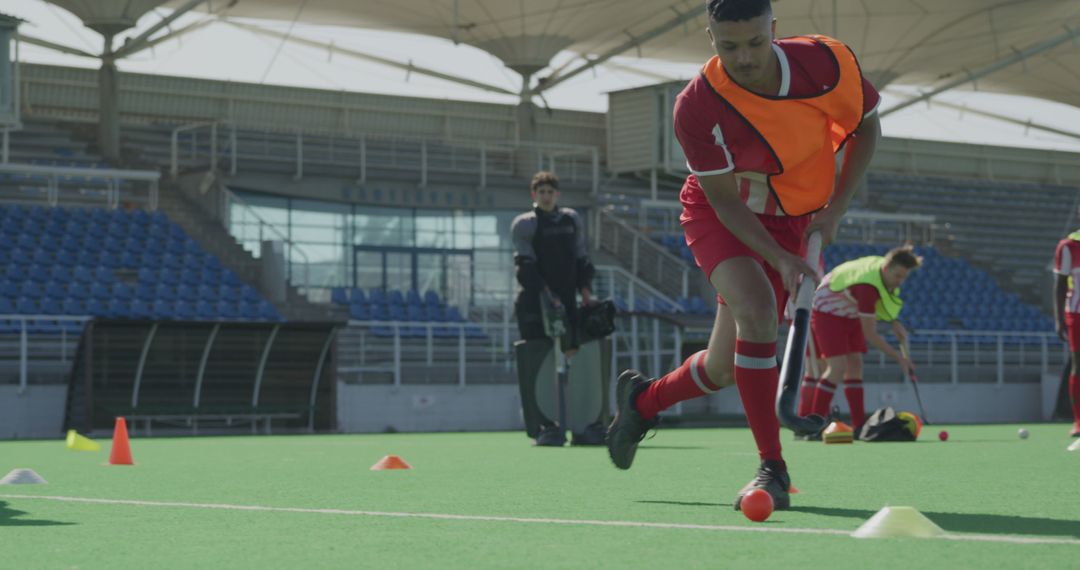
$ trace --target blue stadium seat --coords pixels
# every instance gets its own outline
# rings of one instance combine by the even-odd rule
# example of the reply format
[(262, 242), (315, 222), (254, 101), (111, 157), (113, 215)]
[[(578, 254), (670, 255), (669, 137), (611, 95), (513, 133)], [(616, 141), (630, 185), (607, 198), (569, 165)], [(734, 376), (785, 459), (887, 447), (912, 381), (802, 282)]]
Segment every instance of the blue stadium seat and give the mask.
[(195, 310), (196, 318), (200, 320), (215, 320), (218, 318), (217, 307), (217, 303), (203, 300), (199, 300), (195, 306)]
[[(156, 285), (149, 283), (138, 283), (135, 288), (133, 297), (148, 304), (153, 303), (157, 298), (157, 290), (159, 286), (164, 285), (169, 286), (163, 283)], [(118, 295), (117, 298), (121, 298)]]
[(219, 298), (224, 301), (227, 301), (231, 303), (235, 303), (239, 301), (241, 297), (240, 292), (238, 288), (227, 284), (222, 284), (219, 289)]
[(158, 319), (165, 319), (170, 320), (175, 318), (174, 303), (170, 301), (159, 299), (153, 303), (151, 311), (153, 318)]
[(153, 291), (154, 298), (170, 302), (175, 302), (177, 299), (177, 290), (175, 287), (165, 284), (158, 284)]
[(67, 297), (67, 294), (65, 284), (57, 281), (50, 281), (46, 284), (45, 291), (45, 296), (54, 299), (61, 300)]
[(423, 300), (420, 295), (416, 290), (411, 289), (407, 291), (406, 299), (406, 303), (411, 306), (419, 306), (423, 304)]
[(447, 306), (445, 313), (445, 320), (448, 322), (465, 322), (465, 320), (462, 316), (457, 308), (452, 306)]
[(129, 286), (122, 282), (116, 282), (111, 285), (111, 294), (109, 298), (130, 301), (133, 297), (133, 291)]
[(284, 319), (277, 311), (272, 304), (264, 300), (260, 302), (260, 315), (264, 320), (271, 321), (280, 321)]
[(15, 313), (26, 315), (31, 314), (40, 314), (40, 307), (36, 299), (25, 297), (20, 297), (16, 300), (15, 307)]
[(351, 304), (349, 306), (350, 318), (357, 320), (369, 320), (372, 318), (370, 310), (366, 304)]
[(349, 305), (350, 301), (347, 289), (342, 287), (335, 287), (331, 289), (331, 303), (339, 305)]
[(222, 318), (229, 319), (235, 319), (239, 318), (240, 314), (237, 307), (237, 303), (233, 301), (221, 300), (218, 305), (218, 313)]
[(244, 284), (239, 278), (233, 271), (225, 268), (222, 272), (222, 283), (228, 285), (235, 287), (238, 287)]
[(398, 290), (393, 290), (388, 293), (388, 298), (387, 300), (388, 304), (393, 305), (401, 306), (405, 304), (403, 294)]
[(36, 283), (32, 281), (23, 281), (20, 290), (20, 296), (24, 298), (34, 299), (38, 299), (42, 296), (41, 283)]
[(94, 272), (95, 279), (100, 282), (107, 283), (111, 283), (115, 281), (115, 277), (111, 270), (105, 267), (99, 267)]
[(181, 285), (176, 288), (177, 299), (190, 303), (194, 303), (200, 299), (201, 288), (196, 288), (184, 285)]
[(372, 304), (382, 305), (386, 304), (387, 297), (385, 291), (380, 288), (373, 288), (370, 292), (368, 297), (368, 301)]
[(109, 317), (113, 316), (109, 306), (107, 303), (100, 300), (90, 299), (85, 304), (87, 314), (99, 317)]
[(178, 320), (194, 320), (196, 316), (195, 311), (191, 303), (184, 301), (175, 301), (174, 304), (173, 313)]
[(21, 281), (13, 281), (6, 279), (0, 280), (0, 297), (11, 299), (14, 299), (18, 297), (21, 286)]
[(29, 268), (27, 276), (31, 281), (38, 283), (44, 283), (49, 281), (51, 277), (51, 273), (48, 265), (34, 265)]
[(69, 297), (62, 302), (62, 309), (63, 313), (69, 315), (84, 315), (87, 311), (86, 307), (82, 300)]
[(50, 315), (58, 315), (63, 314), (61, 303), (61, 298), (55, 298), (46, 296), (41, 299), (39, 303), (39, 310), (41, 314)]
[(260, 319), (259, 304), (257, 303), (241, 302), (239, 306), (240, 318), (247, 320), (256, 320)]
[(240, 300), (249, 303), (256, 303), (262, 300), (261, 296), (255, 288), (245, 284), (239, 290)]
[(441, 301), (438, 294), (432, 290), (427, 290), (424, 294), (424, 303), (430, 307), (433, 306), (441, 306)]
[[(138, 299), (136, 299), (130, 302), (130, 317), (134, 319), (149, 319), (153, 318), (153, 314), (151, 306), (148, 302)], [(118, 300), (117, 302), (123, 302)]]

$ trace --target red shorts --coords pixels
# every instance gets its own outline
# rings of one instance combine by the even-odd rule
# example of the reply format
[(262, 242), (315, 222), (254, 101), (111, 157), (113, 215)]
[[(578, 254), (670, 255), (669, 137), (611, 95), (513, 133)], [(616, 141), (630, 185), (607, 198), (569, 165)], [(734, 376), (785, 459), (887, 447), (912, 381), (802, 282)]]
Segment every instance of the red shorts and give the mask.
[(1077, 352), (1080, 348), (1080, 314), (1066, 312), (1065, 316), (1068, 340), (1070, 352)]
[(857, 353), (862, 354), (867, 352), (867, 347), (859, 318), (842, 317), (818, 311), (812, 311), (811, 330), (818, 358), (828, 358)]
[[(684, 203), (680, 219), (688, 245), (699, 267), (704, 271), (706, 278), (710, 278), (715, 268), (722, 262), (735, 257), (751, 257), (763, 267), (776, 296), (778, 313), (782, 320), (788, 296), (779, 274), (758, 254), (743, 243), (722, 224), (711, 206)], [(811, 216), (771, 216), (758, 214), (757, 217), (767, 231), (785, 251), (804, 257), (806, 251), (805, 230), (811, 220)], [(724, 304), (723, 299), (718, 295), (718, 302)]]

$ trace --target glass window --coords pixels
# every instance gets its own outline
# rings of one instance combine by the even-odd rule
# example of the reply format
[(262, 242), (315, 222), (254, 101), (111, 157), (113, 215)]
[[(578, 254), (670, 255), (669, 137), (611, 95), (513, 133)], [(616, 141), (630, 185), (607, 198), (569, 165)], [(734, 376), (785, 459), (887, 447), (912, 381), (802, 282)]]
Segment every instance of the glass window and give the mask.
[(414, 227), (412, 211), (408, 209), (357, 207), (353, 219), (354, 228), (353, 243), (359, 245), (414, 246)]

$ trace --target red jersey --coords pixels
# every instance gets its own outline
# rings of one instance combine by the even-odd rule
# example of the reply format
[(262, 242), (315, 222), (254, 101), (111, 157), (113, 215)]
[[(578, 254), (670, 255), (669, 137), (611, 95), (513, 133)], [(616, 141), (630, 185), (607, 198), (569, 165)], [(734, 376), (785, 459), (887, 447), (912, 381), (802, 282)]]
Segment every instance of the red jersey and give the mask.
[(881, 296), (874, 285), (864, 284), (857, 284), (837, 292), (830, 290), (827, 278), (819, 287), (815, 293), (812, 310), (836, 316), (855, 319), (862, 317), (876, 317), (876, 304)]
[[(674, 108), (674, 131), (687, 159), (687, 166), (691, 173), (680, 197), (684, 203), (706, 205), (707, 201), (697, 182), (697, 177), (733, 172), (741, 174), (739, 184), (744, 203), (757, 214), (783, 215), (765, 181), (765, 175), (777, 173), (777, 162), (771, 149), (746, 119), (714, 92), (703, 74), (698, 74), (678, 95)], [(777, 39), (772, 46), (780, 62), (781, 83), (777, 98), (809, 98), (830, 90), (839, 83), (839, 67), (832, 52), (823, 45)], [(863, 77), (863, 117), (875, 113), (880, 97), (875, 88)]]
[(1054, 272), (1059, 275), (1070, 277), (1071, 281), (1066, 300), (1065, 312), (1069, 313), (1080, 314), (1080, 293), (1078, 293), (1077, 286), (1080, 282), (1080, 242), (1066, 237), (1058, 243), (1055, 253), (1054, 266)]

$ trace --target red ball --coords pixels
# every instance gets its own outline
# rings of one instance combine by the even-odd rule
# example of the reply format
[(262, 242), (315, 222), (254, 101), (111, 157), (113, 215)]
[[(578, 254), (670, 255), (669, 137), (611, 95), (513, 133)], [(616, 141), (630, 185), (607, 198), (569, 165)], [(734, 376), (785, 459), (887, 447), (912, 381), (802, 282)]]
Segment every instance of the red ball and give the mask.
[(949, 436), (948, 432), (946, 431), (940, 431), (938, 435), (939, 439), (942, 441), (947, 441)]
[(774, 503), (770, 494), (763, 489), (753, 489), (742, 498), (741, 505), (741, 510), (748, 519), (755, 522), (763, 522), (768, 519), (774, 509)]

